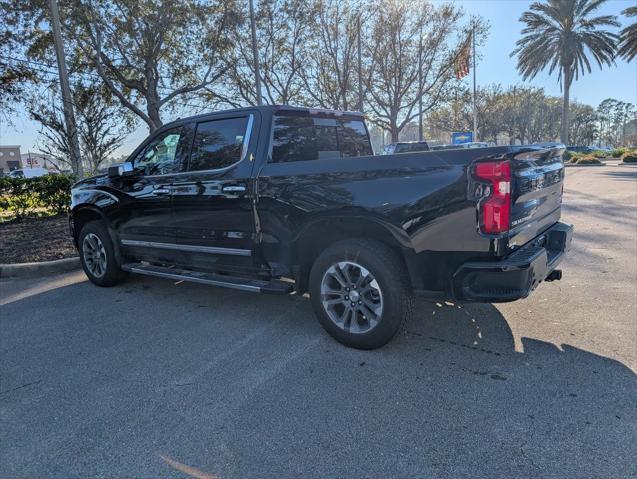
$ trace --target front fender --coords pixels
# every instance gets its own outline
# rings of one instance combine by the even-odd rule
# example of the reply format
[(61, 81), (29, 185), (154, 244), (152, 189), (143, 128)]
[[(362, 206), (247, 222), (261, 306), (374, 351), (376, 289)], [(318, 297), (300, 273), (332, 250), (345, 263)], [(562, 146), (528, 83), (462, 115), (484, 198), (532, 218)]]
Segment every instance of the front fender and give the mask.
[(114, 193), (99, 189), (78, 189), (72, 191), (71, 202), (71, 212), (83, 206), (91, 205), (99, 209), (107, 208), (115, 205), (121, 201)]
[[(78, 239), (79, 233), (84, 224), (90, 221), (101, 220), (105, 224), (115, 250), (115, 257), (117, 262), (121, 267), (122, 261), (122, 256), (120, 248), (120, 243), (116, 233), (115, 233), (107, 216), (102, 209), (95, 204), (89, 203), (81, 203), (74, 206), (69, 216), (69, 221), (70, 231), (75, 245), (79, 250)], [(118, 202), (106, 202), (105, 197), (97, 198), (99, 204), (106, 206), (112, 206)]]

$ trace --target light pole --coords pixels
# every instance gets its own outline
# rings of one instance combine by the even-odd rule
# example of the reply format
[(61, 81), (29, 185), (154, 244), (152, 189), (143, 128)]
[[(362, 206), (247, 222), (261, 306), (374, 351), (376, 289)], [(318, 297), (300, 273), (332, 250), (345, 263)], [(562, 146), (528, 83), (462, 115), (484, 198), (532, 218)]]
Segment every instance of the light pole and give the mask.
[(254, 11), (253, 0), (250, 0), (249, 3), (250, 17), (251, 29), (252, 43), (253, 57), (255, 77), (256, 97), (257, 101), (257, 105), (261, 106), (263, 104), (261, 88), (261, 82), (259, 62), (257, 41), (256, 34), (256, 28), (254, 15)]
[(363, 110), (363, 93), (362, 70), (362, 56), (361, 25), (361, 13), (359, 12), (357, 19), (357, 48), (358, 86), (358, 109), (361, 113)]
[(475, 29), (475, 23), (472, 30), (472, 46), (473, 68), (473, 87), (472, 91), (473, 109), (473, 141), (478, 142), (477, 128), (477, 124), (476, 89), (476, 52)]
[(60, 84), (63, 103), (63, 108), (71, 156), (71, 163), (74, 174), (80, 179), (83, 175), (83, 170), (75, 119), (73, 110), (72, 99), (69, 85), (68, 74), (66, 67), (64, 49), (61, 33), (59, 14), (58, 8), (56, 0), (50, 0), (51, 23), (58, 66)]
[(422, 97), (423, 93), (422, 64), (422, 52), (423, 44), (422, 31), (422, 27), (421, 29), (419, 39), (418, 62), (418, 91), (419, 99), (418, 97), (419, 119), (419, 141), (423, 141), (424, 137), (423, 126), (423, 112)]

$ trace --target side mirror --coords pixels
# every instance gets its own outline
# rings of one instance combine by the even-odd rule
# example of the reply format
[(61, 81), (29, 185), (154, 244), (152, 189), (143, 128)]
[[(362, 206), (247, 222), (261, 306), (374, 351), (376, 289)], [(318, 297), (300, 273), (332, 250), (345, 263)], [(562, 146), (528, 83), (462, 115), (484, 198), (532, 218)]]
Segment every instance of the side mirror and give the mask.
[(108, 168), (108, 176), (111, 178), (131, 176), (134, 174), (133, 164), (129, 162), (126, 162), (119, 165), (115, 165)]

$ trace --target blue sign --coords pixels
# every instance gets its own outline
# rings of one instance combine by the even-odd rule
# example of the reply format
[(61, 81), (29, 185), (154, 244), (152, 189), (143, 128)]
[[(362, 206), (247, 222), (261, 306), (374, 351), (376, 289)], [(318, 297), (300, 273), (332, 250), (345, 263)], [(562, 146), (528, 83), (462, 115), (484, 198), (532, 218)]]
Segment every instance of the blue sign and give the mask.
[(473, 142), (473, 132), (468, 131), (470, 132), (453, 132), (452, 135), (452, 144), (460, 144)]

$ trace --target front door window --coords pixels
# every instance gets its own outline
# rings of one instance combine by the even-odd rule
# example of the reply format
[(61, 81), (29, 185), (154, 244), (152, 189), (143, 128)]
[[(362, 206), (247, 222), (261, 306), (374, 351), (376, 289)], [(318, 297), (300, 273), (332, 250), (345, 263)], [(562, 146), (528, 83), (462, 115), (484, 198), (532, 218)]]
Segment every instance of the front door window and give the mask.
[(184, 135), (184, 129), (180, 127), (163, 132), (153, 139), (137, 156), (133, 162), (133, 166), (136, 170), (145, 175), (161, 175), (181, 172), (182, 167), (183, 155), (182, 147)]

